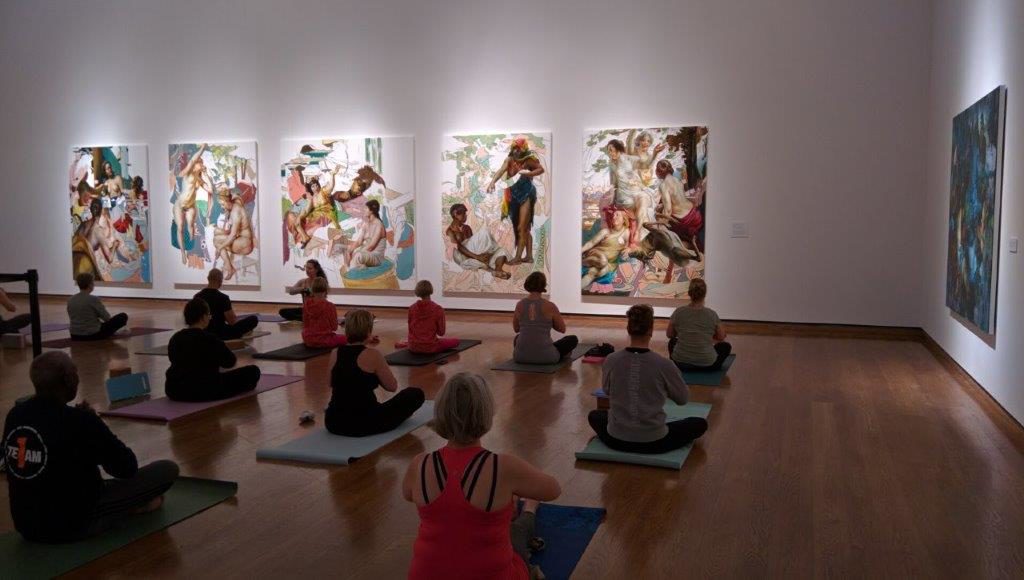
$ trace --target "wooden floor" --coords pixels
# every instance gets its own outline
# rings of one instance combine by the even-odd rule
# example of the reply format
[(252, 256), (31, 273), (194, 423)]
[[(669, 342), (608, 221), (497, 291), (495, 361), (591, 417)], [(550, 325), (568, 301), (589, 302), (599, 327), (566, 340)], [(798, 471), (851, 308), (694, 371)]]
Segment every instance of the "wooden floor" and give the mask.
[[(723, 388), (692, 387), (692, 400), (711, 403), (710, 427), (680, 471), (574, 461), (574, 453), (592, 436), (586, 422), (601, 367), (579, 362), (554, 375), (491, 372), (488, 366), (509, 356), (511, 328), (507, 314), (449, 313), (449, 334), (485, 341), (444, 366), (396, 367), (401, 384), (421, 386), (431, 399), (448, 376), (465, 369), (482, 373), (493, 387), (498, 411), (493, 431), (484, 441), (492, 450), (517, 454), (556, 476), (565, 490), (557, 503), (606, 507), (607, 517), (576, 570), (575, 578), (1003, 578), (1024, 576), (1024, 431), (977, 388), (915, 341), (801, 335), (760, 326), (730, 337), (738, 357)], [(399, 484), (412, 455), (439, 446), (441, 439), (424, 427), (349, 467), (323, 468), (255, 461), (256, 448), (300, 436), (297, 417), (305, 409), (320, 411), (328, 402), (329, 357), (302, 363), (260, 361), (265, 372), (303, 374), (306, 380), (168, 426), (113, 418), (108, 424), (145, 461), (171, 457), (187, 475), (238, 481), (238, 497), (72, 572), (71, 577), (172, 576), (403, 578), (407, 572), (418, 521), (414, 507), (402, 500)], [(167, 359), (130, 354), (141, 346), (167, 343), (169, 333), (106, 344), (77, 346), (70, 351), (82, 373), (81, 394), (105, 407), (104, 382), (110, 360), (130, 358), (133, 371), (149, 371), (159, 392)], [(32, 392), (27, 374), (30, 350), (0, 352), (0, 412), (7, 413), (16, 398)], [(112, 310), (127, 310), (134, 325), (180, 327), (178, 302), (108, 301)], [(610, 318), (568, 317), (570, 328), (583, 341), (625, 344), (624, 323)], [(404, 333), (404, 312), (380, 310), (377, 327), (386, 353)], [(260, 351), (300, 341), (298, 327), (264, 323), (273, 334), (254, 341)], [(64, 320), (62, 300), (44, 299), (44, 321)], [(0, 510), (0, 533), (13, 529), (7, 509)], [(0, 486), (0, 503), (7, 504), (6, 486)], [(239, 310), (274, 310), (267, 306)]]

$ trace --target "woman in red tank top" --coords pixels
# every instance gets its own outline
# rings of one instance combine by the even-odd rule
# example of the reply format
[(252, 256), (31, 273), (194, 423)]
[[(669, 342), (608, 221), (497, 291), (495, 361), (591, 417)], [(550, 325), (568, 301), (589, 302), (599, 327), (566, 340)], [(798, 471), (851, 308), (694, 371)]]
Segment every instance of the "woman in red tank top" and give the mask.
[[(409, 575), (412, 580), (447, 579), (451, 578), (524, 580), (538, 576), (539, 569), (529, 566), (529, 540), (533, 537), (534, 517), (538, 501), (549, 501), (559, 497), (561, 490), (558, 481), (515, 456), (494, 454), (480, 447), (480, 439), (492, 426), (494, 402), (486, 382), (477, 374), (459, 373), (449, 380), (435, 401), (434, 430), (449, 442), (438, 451), (418, 455), (409, 466), (403, 484), (403, 496), (416, 504), (421, 520)], [(523, 512), (513, 520), (516, 496), (525, 499)]]

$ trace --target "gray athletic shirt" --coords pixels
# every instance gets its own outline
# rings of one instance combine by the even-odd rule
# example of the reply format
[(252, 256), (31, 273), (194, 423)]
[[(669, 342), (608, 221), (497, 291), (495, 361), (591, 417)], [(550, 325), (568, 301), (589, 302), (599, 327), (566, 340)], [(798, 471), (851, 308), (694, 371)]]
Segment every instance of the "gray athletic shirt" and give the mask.
[(678, 367), (670, 360), (648, 349), (627, 349), (613, 353), (606, 358), (603, 364), (603, 389), (610, 399), (608, 433), (617, 439), (632, 442), (650, 442), (664, 438), (668, 431), (664, 409), (666, 397), (678, 404), (686, 404), (688, 400), (688, 388)]
[(85, 336), (97, 333), (101, 330), (101, 323), (110, 319), (111, 317), (99, 298), (91, 294), (81, 292), (72, 296), (67, 303), (67, 311), (69, 318), (70, 334), (76, 336)]
[(542, 310), (544, 299), (536, 299), (526, 298), (521, 300), (517, 306), (517, 314), (520, 326), (520, 330), (515, 343), (513, 359), (518, 363), (531, 364), (553, 364), (560, 360), (559, 352), (554, 346), (551, 336), (553, 322), (551, 318), (545, 316)]
[(696, 366), (707, 366), (715, 363), (717, 356), (714, 346), (713, 337), (720, 320), (716, 312), (710, 308), (702, 307), (683, 306), (676, 309), (671, 316), (670, 323), (675, 330), (678, 341), (671, 355), (672, 360)]

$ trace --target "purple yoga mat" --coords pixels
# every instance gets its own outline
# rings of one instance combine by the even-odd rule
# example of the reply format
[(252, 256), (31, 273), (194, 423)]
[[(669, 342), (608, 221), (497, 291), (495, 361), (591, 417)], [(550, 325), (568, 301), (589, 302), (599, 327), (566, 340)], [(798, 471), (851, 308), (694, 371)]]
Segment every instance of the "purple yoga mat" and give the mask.
[(258, 313), (249, 313), (245, 314), (239, 314), (237, 318), (242, 318), (250, 316), (256, 316), (260, 322), (265, 322), (278, 323), (287, 321), (282, 317), (276, 314)]
[(152, 420), (168, 422), (215, 407), (303, 380), (302, 376), (263, 374), (256, 388), (252, 391), (241, 394), (231, 398), (208, 402), (176, 402), (164, 397), (100, 412), (102, 416)]
[[(106, 340), (113, 340), (153, 334), (170, 331), (172, 329), (141, 327), (131, 327), (129, 334), (116, 334)], [(46, 341), (42, 342), (41, 346), (48, 348), (68, 348), (75, 344), (87, 344), (100, 342), (104, 341), (73, 341), (69, 338)]]
[[(69, 329), (69, 324), (65, 323), (41, 323), (41, 333), (55, 332)], [(22, 328), (19, 332), (23, 335), (31, 335), (32, 329), (31, 325)]]

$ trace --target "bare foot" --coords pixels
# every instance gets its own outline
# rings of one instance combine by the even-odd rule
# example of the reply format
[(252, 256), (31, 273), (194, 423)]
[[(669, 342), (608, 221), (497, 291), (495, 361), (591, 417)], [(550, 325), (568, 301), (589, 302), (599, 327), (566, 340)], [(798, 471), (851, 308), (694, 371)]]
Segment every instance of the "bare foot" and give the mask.
[(163, 505), (164, 501), (164, 496), (162, 495), (155, 498), (146, 504), (135, 509), (133, 512), (139, 514), (144, 513), (148, 513), (154, 511), (158, 509)]
[(497, 278), (505, 280), (510, 279), (511, 275), (510, 273), (503, 271), (495, 271), (494, 270), (493, 275)]
[(523, 505), (522, 512), (527, 513), (536, 513), (539, 506), (539, 502), (535, 500), (529, 499), (523, 499)]
[(522, 262), (523, 261), (518, 258), (513, 258), (515, 259), (508, 260), (505, 264), (512, 266), (521, 264)]

